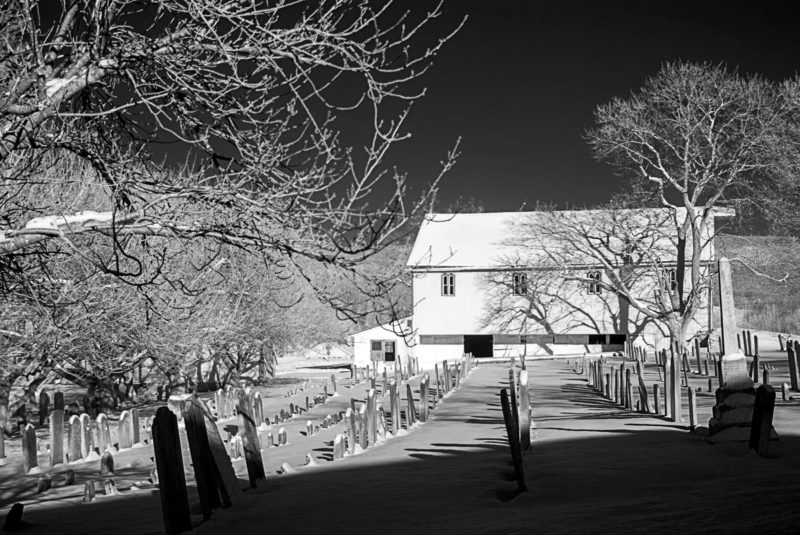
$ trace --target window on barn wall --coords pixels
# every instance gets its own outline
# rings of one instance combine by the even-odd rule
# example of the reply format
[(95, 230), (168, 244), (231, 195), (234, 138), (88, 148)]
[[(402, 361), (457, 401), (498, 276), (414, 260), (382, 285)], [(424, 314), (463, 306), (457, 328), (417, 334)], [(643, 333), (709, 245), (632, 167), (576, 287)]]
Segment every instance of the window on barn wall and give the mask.
[(592, 271), (587, 274), (588, 284), (588, 293), (594, 295), (600, 295), (602, 292), (602, 273), (599, 271)]
[(514, 295), (527, 295), (527, 277), (525, 273), (514, 273), (512, 277), (512, 290)]
[(670, 291), (674, 291), (678, 288), (677, 279), (677, 273), (676, 269), (672, 268), (666, 270), (665, 278), (666, 282), (669, 286)]
[(442, 282), (441, 280), (442, 288), (442, 296), (455, 296), (455, 279), (454, 274), (450, 273), (442, 274)]

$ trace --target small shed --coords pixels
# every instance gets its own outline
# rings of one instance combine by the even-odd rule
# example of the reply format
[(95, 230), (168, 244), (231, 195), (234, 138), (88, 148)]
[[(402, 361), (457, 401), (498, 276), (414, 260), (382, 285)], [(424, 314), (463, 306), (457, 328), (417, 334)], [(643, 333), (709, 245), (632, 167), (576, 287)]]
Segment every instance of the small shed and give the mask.
[(383, 363), (401, 361), (403, 366), (407, 365), (408, 357), (414, 355), (413, 323), (411, 317), (407, 317), (385, 324), (376, 326), (369, 329), (357, 332), (351, 335), (351, 344), (353, 351), (355, 365), (361, 367), (370, 365), (374, 362), (378, 362), (378, 368), (382, 369)]

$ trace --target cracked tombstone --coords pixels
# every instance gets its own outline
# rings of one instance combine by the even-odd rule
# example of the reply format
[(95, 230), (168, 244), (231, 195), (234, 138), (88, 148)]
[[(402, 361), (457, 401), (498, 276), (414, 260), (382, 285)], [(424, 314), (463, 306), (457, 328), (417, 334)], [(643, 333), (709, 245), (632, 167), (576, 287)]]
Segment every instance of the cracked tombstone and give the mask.
[(344, 458), (344, 450), (345, 452), (343, 436), (341, 433), (335, 436), (333, 443), (333, 460), (339, 460)]

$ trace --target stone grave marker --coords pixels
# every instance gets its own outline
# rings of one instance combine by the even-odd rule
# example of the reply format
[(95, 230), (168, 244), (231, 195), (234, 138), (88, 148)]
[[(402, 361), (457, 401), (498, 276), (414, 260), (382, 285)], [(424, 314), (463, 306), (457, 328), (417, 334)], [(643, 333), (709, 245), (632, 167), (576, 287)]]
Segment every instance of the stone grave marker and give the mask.
[(49, 413), (49, 396), (46, 391), (42, 390), (39, 395), (39, 425), (44, 426), (46, 422), (47, 417)]
[(23, 473), (28, 474), (33, 469), (38, 467), (38, 449), (37, 440), (34, 427), (32, 424), (28, 423), (25, 427), (22, 433), (22, 447)]
[(428, 419), (428, 415), (429, 391), (429, 383), (430, 379), (427, 373), (422, 375), (420, 382), (420, 421), (425, 423)]
[(339, 460), (344, 458), (344, 450), (345, 452), (343, 434), (337, 434), (334, 439), (333, 444), (333, 460)]
[(94, 480), (87, 480), (84, 485), (84, 489), (83, 502), (88, 503), (93, 501), (96, 495), (96, 492), (94, 484)]
[[(123, 410), (120, 415), (118, 425), (118, 446), (120, 450), (130, 448), (133, 446), (133, 439), (132, 418), (130, 412), (126, 410)], [(169, 407), (167, 408), (175, 414), (173, 408)]]
[(370, 389), (367, 394), (366, 413), (367, 437), (368, 445), (375, 445), (377, 438), (377, 409), (376, 405), (377, 401), (377, 394), (375, 389)]
[(774, 432), (772, 425), (776, 395), (774, 389), (768, 385), (761, 385), (757, 390), (753, 412), (753, 416), (749, 440), (749, 448), (757, 452), (759, 456), (766, 457), (769, 453), (769, 442), (773, 438)]
[(281, 427), (278, 432), (278, 441), (281, 446), (288, 444), (288, 440), (287, 433), (285, 427)]
[(64, 404), (64, 397), (63, 392), (58, 391), (54, 393), (54, 410), (59, 410), (63, 411), (65, 407)]
[(98, 438), (98, 448), (101, 453), (110, 449), (111, 445), (110, 428), (107, 416), (103, 413), (99, 413), (96, 419)]
[(520, 439), (519, 437), (520, 447), (524, 450), (529, 449), (531, 444), (530, 437), (530, 400), (528, 388), (528, 371), (524, 369), (519, 372), (519, 389), (520, 393), (519, 408), (519, 425)]
[(114, 462), (113, 455), (108, 451), (104, 451), (101, 457), (100, 462), (99, 475), (103, 476), (110, 475), (114, 475)]
[(176, 535), (183, 532), (192, 530), (192, 526), (178, 428), (177, 417), (169, 408), (161, 406), (157, 411), (153, 424), (153, 441), (160, 496), (166, 535)]
[(407, 419), (407, 425), (409, 428), (416, 423), (416, 410), (414, 402), (413, 392), (410, 383), (406, 383), (407, 411), (406, 410)]
[(367, 413), (366, 404), (362, 404), (359, 411), (358, 418), (358, 424), (359, 428), (358, 432), (359, 444), (362, 450), (366, 450), (368, 446), (367, 423)]
[(75, 415), (72, 415), (69, 420), (68, 447), (67, 458), (69, 462), (73, 462), (81, 458), (81, 441), (82, 429), (83, 427), (79, 417)]
[(53, 410), (50, 415), (50, 465), (51, 467), (64, 462), (64, 410)]
[(238, 399), (237, 411), (241, 430), (242, 444), (245, 459), (251, 488), (255, 488), (257, 481), (266, 479), (266, 477), (261, 456), (261, 448), (256, 429), (257, 424), (252, 414), (247, 411), (253, 406), (244, 394), (240, 393)]
[(80, 414), (81, 430), (81, 450), (82, 458), (87, 458), (94, 450), (94, 443), (92, 430), (91, 417), (86, 413)]
[(132, 441), (134, 445), (140, 444), (140, 428), (139, 409), (135, 408), (130, 409), (131, 419), (131, 423)]
[(355, 452), (355, 446), (358, 438), (357, 429), (356, 419), (356, 415), (352, 408), (348, 408), (345, 414), (345, 419), (350, 439), (348, 443), (348, 450), (350, 455), (353, 455)]

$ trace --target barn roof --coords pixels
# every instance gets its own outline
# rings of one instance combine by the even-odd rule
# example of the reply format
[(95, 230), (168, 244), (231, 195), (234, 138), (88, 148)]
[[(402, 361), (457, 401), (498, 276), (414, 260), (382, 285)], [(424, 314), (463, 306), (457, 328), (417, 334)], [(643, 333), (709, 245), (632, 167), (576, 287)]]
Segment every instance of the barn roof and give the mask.
[[(413, 270), (445, 270), (494, 269), (508, 267), (510, 258), (531, 258), (530, 241), (527, 245), (515, 235), (521, 227), (516, 225), (550, 225), (554, 217), (576, 221), (588, 227), (610, 212), (605, 210), (572, 210), (549, 212), (542, 211), (441, 214), (429, 214), (422, 223), (406, 265)], [(644, 209), (618, 210), (614, 213), (632, 218), (645, 217), (649, 214), (670, 214), (664, 209)], [(734, 211), (727, 209), (716, 209), (713, 217), (731, 217)], [(558, 239), (552, 233), (545, 241)], [(682, 217), (685, 211), (681, 208), (677, 216)]]

